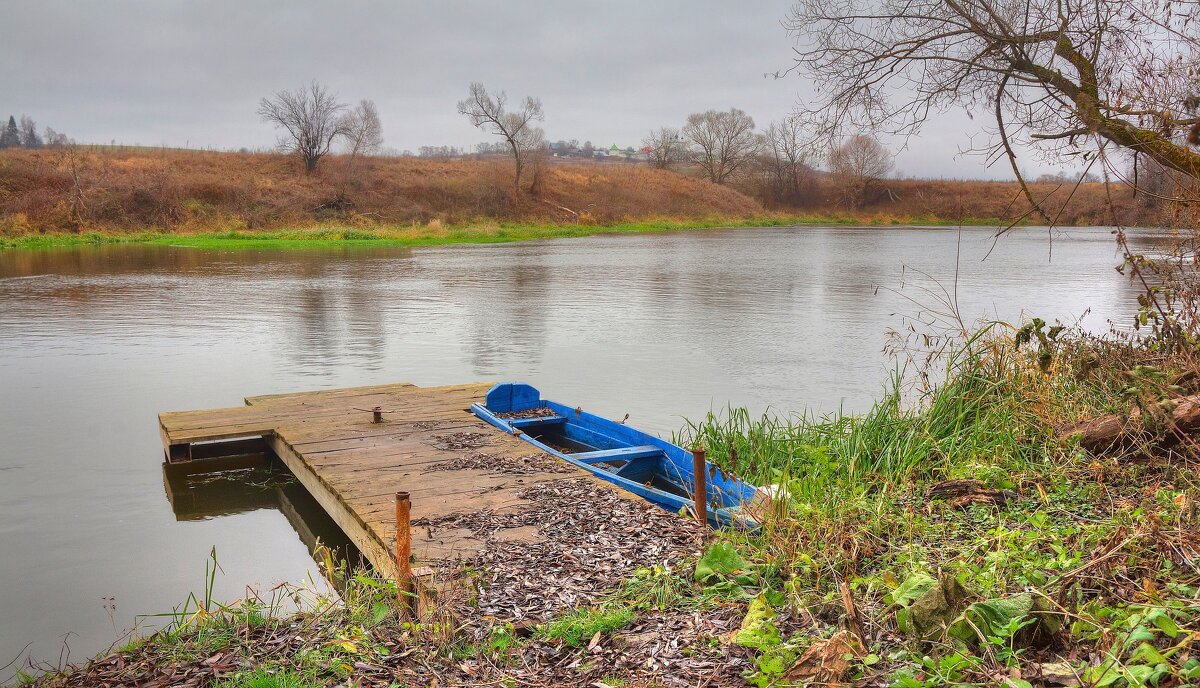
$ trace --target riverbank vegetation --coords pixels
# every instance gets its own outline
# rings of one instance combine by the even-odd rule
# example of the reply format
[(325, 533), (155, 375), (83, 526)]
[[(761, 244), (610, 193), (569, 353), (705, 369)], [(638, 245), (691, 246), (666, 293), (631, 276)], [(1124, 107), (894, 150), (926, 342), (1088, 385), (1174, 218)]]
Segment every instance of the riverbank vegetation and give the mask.
[[(436, 222), (406, 226), (353, 228), (331, 225), (295, 230), (232, 231), (192, 233), (132, 232), (103, 232), (26, 234), (0, 238), (0, 250), (8, 248), (43, 248), (121, 244), (141, 244), (210, 249), (307, 248), (362, 246), (428, 246), (454, 244), (500, 243), (531, 240), (615, 234), (645, 234), (707, 229), (809, 225), (862, 225), (885, 226), (942, 224), (934, 218), (900, 218), (888, 216), (790, 215), (769, 213), (742, 219), (722, 217), (692, 220), (655, 219), (607, 225), (563, 225), (547, 223), (483, 222), (454, 226)], [(995, 227), (1001, 224), (997, 218), (971, 218), (969, 224)]]
[[(761, 528), (712, 532), (699, 547), (607, 577), (591, 574), (588, 601), (521, 622), (492, 618), (489, 594), (508, 599), (507, 586), (481, 586), (503, 562), (467, 562), (475, 596), (438, 601), (434, 614), (414, 623), (400, 620), (392, 583), (328, 563), (343, 595), (308, 599), (299, 615), (280, 613), (281, 604), (256, 598), (228, 608), (192, 601), (171, 627), (79, 669), (40, 678), (39, 685), (147, 685), (152, 682), (229, 686), (372, 685), (550, 685), (556, 682), (610, 686), (694, 684), (698, 675), (721, 685), (1005, 686), (1175, 686), (1200, 681), (1200, 491), (1195, 446), (1176, 414), (1200, 388), (1191, 351), (1156, 338), (1096, 337), (1033, 321), (1019, 328), (996, 323), (946, 338), (918, 336), (906, 354), (933, 364), (893, 378), (879, 402), (863, 415), (756, 417), (734, 408), (688, 423), (675, 440), (707, 446), (709, 458), (773, 495), (750, 507)], [(1140, 420), (1122, 425), (1125, 434), (1097, 442), (1090, 421), (1114, 413)]]
[[(671, 171), (623, 162), (565, 163), (544, 160), (528, 174), (534, 181), (532, 192), (513, 198), (510, 165), (500, 158), (439, 159), (329, 156), (315, 173), (305, 175), (294, 155), (68, 146), (42, 149), (7, 149), (0, 153), (0, 236), (11, 247), (15, 238), (44, 235), (61, 244), (67, 235), (91, 238), (166, 235), (290, 234), (293, 238), (394, 237), (415, 243), (481, 240), (507, 227), (541, 227), (535, 236), (576, 236), (610, 228), (670, 224), (677, 227), (728, 226), (810, 221), (873, 224), (992, 224), (1028, 213), (1018, 187), (1014, 183), (941, 180), (892, 180), (862, 207), (846, 206), (840, 186), (820, 175), (806, 179), (804, 196), (785, 203), (775, 200), (777, 179), (748, 176), (735, 185), (716, 185), (685, 170)], [(1101, 183), (1074, 184), (1048, 181), (1033, 186), (1048, 205), (1056, 202), (1058, 224), (1110, 224), (1118, 220), (1157, 224), (1163, 211), (1124, 188), (1113, 188), (1111, 199)]]
[[(1200, 489), (1194, 445), (1169, 419), (1181, 396), (1197, 392), (1194, 360), (1150, 346), (1069, 334), (1036, 321), (1016, 331), (995, 324), (973, 334), (949, 355), (945, 383), (919, 394), (917, 406), (905, 406), (899, 377), (881, 401), (862, 417), (754, 418), (737, 409), (693, 423), (683, 434), (684, 441), (704, 443), (725, 465), (759, 484), (775, 485), (779, 496), (759, 533), (726, 536), (737, 550), (741, 568), (760, 577), (762, 619), (753, 684), (787, 681), (907, 686), (971, 685), (1183, 685), (1200, 679), (1200, 658), (1196, 658), (1200, 602)], [(1142, 434), (1098, 451), (1085, 450), (1075, 429), (1083, 421), (1114, 412), (1126, 418), (1132, 409), (1144, 409)]]

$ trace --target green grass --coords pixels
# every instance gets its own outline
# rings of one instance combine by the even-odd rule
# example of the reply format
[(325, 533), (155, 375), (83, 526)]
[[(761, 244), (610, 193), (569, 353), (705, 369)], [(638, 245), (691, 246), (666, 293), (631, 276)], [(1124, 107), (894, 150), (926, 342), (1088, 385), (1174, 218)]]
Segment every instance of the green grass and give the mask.
[[(1200, 677), (1200, 664), (1174, 648), (1200, 621), (1196, 608), (1200, 570), (1178, 565), (1172, 552), (1198, 540), (1190, 506), (1200, 495), (1200, 480), (1188, 464), (1163, 457), (1133, 462), (1093, 457), (1055, 431), (1073, 421), (1174, 394), (1165, 387), (1193, 364), (1158, 358), (1154, 375), (1140, 361), (1156, 353), (1130, 345), (1118, 346), (1081, 338), (1049, 341), (1050, 351), (1018, 344), (1012, 329), (992, 324), (949, 352), (942, 385), (919, 395), (894, 376), (882, 399), (865, 414), (800, 417), (754, 416), (736, 407), (688, 424), (675, 439), (685, 445), (704, 444), (711, 460), (757, 484), (774, 486), (779, 496), (755, 532), (724, 531), (719, 534), (759, 577), (747, 592), (765, 589), (777, 610), (802, 608), (835, 619), (842, 611), (839, 583), (847, 583), (870, 623), (886, 630), (884, 643), (869, 649), (873, 666), (859, 666), (857, 677), (882, 671), (899, 685), (914, 687), (989, 681), (989, 676), (1018, 674), (1042, 649), (1025, 629), (1042, 617), (988, 621), (987, 615), (1030, 598), (1052, 606), (1056, 646), (1085, 648), (1079, 656), (1106, 657), (1106, 665), (1076, 661), (1072, 668), (1115, 686), (1136, 685), (1146, 676), (1185, 682)], [(940, 572), (959, 581), (977, 607), (954, 610), (950, 618), (961, 618), (956, 637), (894, 639), (908, 634), (893, 595), (907, 583), (935, 580)], [(755, 647), (762, 670), (750, 680), (765, 686), (778, 678), (782, 656), (792, 662), (810, 642), (812, 633), (832, 633), (817, 626), (791, 636), (783, 630), (769, 646)], [(955, 503), (928, 497), (930, 488), (946, 480), (976, 480), (981, 489), (1003, 491), (1001, 500)], [(1142, 401), (1130, 400), (1131, 380), (1163, 380), (1158, 391), (1141, 384)], [(1150, 616), (1150, 609), (1166, 610), (1169, 620)]]
[(271, 670), (260, 667), (250, 672), (239, 674), (231, 678), (217, 682), (216, 687), (221, 688), (308, 688), (323, 685), (317, 682), (311, 682), (299, 674), (285, 670)]
[[(897, 218), (846, 215), (766, 215), (752, 218), (712, 218), (700, 220), (653, 220), (606, 225), (487, 222), (450, 226), (408, 225), (355, 228), (333, 225), (296, 229), (254, 231), (239, 229), (215, 232), (181, 233), (103, 231), (99, 232), (34, 234), (0, 237), (0, 249), (35, 249), (132, 243), (213, 249), (314, 248), (334, 246), (391, 246), (408, 247), (459, 244), (502, 243), (543, 239), (580, 237), (611, 234), (642, 234), (706, 229), (840, 224), (844, 225), (888, 226), (897, 224)], [(961, 222), (917, 217), (921, 225), (968, 225), (995, 226), (1004, 224), (993, 218), (971, 218)]]
[(1039, 382), (1037, 372), (1015, 368), (996, 376), (995, 365), (1006, 365), (989, 346), (988, 331), (982, 331), (951, 357), (946, 374), (948, 381), (926, 396), (917, 409), (907, 402), (903, 376), (896, 372), (882, 398), (866, 413), (859, 416), (837, 414), (820, 418), (763, 416), (755, 419), (743, 409), (731, 409), (690, 424), (677, 439), (686, 445), (702, 444), (728, 468), (757, 484), (786, 484), (791, 497), (818, 504), (832, 494), (867, 494), (915, 480), (960, 477), (988, 468), (1017, 469), (1044, 456), (1045, 424), (1030, 409), (1024, 385)]
[(622, 627), (633, 619), (634, 611), (629, 607), (618, 604), (611, 604), (603, 607), (579, 609), (537, 628), (535, 635), (543, 640), (558, 641), (569, 647), (580, 647), (586, 644), (597, 634), (605, 634)]

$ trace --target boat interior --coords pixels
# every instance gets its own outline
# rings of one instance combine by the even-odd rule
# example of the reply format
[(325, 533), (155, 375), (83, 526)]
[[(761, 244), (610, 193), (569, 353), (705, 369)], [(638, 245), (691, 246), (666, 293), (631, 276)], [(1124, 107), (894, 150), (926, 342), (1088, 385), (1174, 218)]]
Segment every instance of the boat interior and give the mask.
[(526, 418), (514, 418), (506, 419), (509, 424), (525, 433), (530, 438), (575, 460), (612, 473), (620, 477), (681, 497), (690, 498), (691, 494), (673, 463), (668, 460), (663, 449), (655, 445), (627, 446), (620, 440), (592, 429), (568, 422), (565, 416), (555, 413)]

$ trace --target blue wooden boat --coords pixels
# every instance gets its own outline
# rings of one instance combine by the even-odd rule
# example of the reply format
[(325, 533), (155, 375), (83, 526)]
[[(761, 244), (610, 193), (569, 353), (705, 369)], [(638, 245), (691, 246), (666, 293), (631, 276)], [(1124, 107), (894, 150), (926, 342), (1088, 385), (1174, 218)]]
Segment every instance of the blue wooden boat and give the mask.
[[(694, 455), (681, 447), (618, 422), (585, 412), (578, 408), (542, 399), (537, 388), (521, 383), (502, 383), (493, 387), (486, 396), (484, 404), (472, 404), (472, 412), (496, 427), (514, 434), (541, 449), (668, 510), (694, 509)], [(742, 508), (756, 496), (756, 487), (727, 476), (709, 463), (706, 476), (707, 518), (711, 525), (755, 525)]]

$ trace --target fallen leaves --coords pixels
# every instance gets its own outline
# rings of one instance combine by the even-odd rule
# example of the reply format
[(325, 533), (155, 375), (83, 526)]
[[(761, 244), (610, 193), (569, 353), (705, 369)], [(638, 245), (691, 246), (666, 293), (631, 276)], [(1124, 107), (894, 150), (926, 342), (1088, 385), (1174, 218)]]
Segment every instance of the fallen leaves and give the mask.
[(475, 453), (459, 457), (432, 465), (425, 470), (432, 472), (459, 470), (484, 470), (496, 473), (512, 475), (532, 475), (542, 473), (555, 473), (560, 474), (576, 472), (576, 469), (559, 459), (543, 452), (517, 457), (507, 457), (484, 453)]
[(853, 660), (862, 658), (866, 654), (861, 642), (852, 633), (843, 630), (836, 633), (829, 638), (815, 641), (809, 648), (784, 675), (786, 679), (799, 685), (841, 685), (847, 675)]
[(457, 432), (449, 434), (433, 436), (434, 446), (439, 449), (448, 450), (465, 450), (481, 448), (492, 444), (492, 436), (487, 434), (471, 432)]

